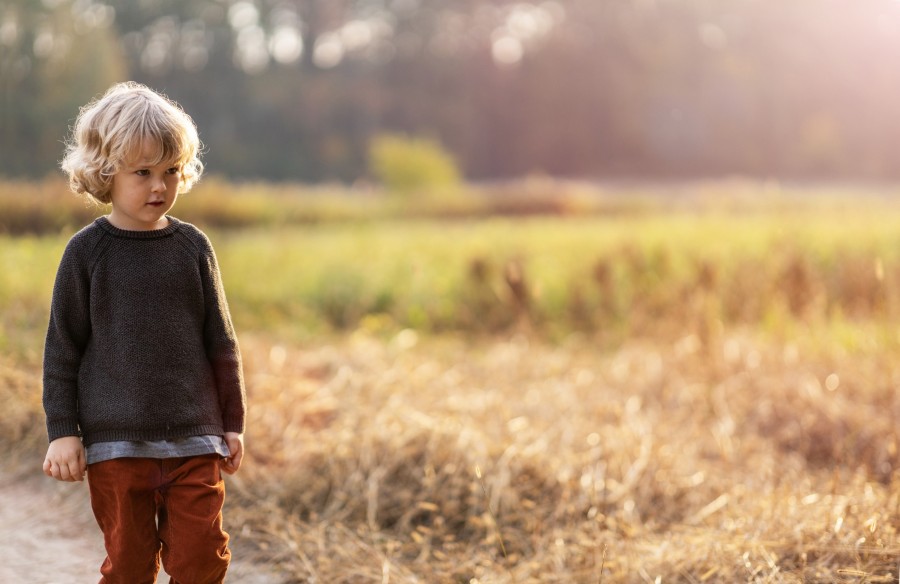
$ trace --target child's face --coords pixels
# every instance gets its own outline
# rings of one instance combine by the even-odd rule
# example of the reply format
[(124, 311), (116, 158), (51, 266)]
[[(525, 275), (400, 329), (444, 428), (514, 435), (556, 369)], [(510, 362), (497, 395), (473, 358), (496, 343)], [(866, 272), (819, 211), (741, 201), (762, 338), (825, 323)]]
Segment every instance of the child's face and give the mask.
[(152, 144), (144, 144), (140, 152), (133, 154), (112, 178), (111, 198), (112, 208), (109, 219), (112, 224), (120, 229), (133, 230), (151, 230), (165, 228), (168, 224), (165, 214), (173, 207), (177, 197), (181, 175), (181, 167), (166, 161), (153, 165), (149, 164), (155, 152)]

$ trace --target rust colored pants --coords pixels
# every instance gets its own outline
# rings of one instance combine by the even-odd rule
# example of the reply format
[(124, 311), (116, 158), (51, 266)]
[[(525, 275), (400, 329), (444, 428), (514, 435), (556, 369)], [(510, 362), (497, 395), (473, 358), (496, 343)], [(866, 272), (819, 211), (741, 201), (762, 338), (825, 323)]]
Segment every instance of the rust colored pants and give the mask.
[(120, 458), (88, 465), (88, 478), (92, 509), (104, 536), (107, 556), (101, 567), (101, 584), (154, 584), (160, 567), (160, 557), (172, 584), (218, 584), (223, 582), (230, 560), (230, 551), (227, 546), (228, 536), (222, 529), (222, 508), (224, 501), (224, 484), (220, 472), (218, 454), (168, 459), (136, 458)]

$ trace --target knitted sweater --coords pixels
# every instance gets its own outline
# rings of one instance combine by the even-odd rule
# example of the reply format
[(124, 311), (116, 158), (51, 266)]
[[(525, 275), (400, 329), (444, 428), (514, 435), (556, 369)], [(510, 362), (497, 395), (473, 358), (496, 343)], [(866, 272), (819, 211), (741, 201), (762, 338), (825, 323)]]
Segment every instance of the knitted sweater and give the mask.
[(66, 247), (56, 276), (44, 356), (43, 399), (49, 439), (79, 434), (85, 444), (124, 440), (163, 440), (198, 435), (221, 435), (225, 432), (243, 432), (246, 401), (239, 350), (230, 317), (214, 252), (208, 239), (197, 227), (170, 217), (167, 228), (150, 231), (127, 231), (116, 228), (103, 216), (74, 235)]

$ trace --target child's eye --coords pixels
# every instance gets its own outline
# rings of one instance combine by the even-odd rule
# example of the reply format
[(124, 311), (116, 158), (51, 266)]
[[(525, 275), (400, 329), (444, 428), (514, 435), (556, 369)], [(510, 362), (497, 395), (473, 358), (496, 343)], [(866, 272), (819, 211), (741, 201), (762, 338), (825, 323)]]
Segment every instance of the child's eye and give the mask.
[(169, 174), (176, 174), (180, 173), (180, 167), (172, 167), (166, 170), (166, 172)]
[(140, 169), (135, 171), (135, 173), (139, 176), (149, 176), (150, 172), (148, 169)]

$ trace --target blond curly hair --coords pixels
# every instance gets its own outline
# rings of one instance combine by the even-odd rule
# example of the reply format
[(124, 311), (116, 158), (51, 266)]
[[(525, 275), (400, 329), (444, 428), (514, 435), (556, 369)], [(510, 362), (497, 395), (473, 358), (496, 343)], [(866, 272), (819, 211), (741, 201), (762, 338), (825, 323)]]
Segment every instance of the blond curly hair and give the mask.
[(102, 204), (110, 203), (112, 177), (149, 144), (154, 145), (155, 155), (149, 162), (153, 165), (165, 162), (181, 168), (181, 176), (178, 193), (187, 193), (199, 179), (203, 170), (203, 165), (199, 158), (201, 147), (195, 123), (177, 103), (139, 83), (125, 82), (114, 85), (101, 97), (81, 108), (70, 137), (66, 144), (66, 153), (60, 166), (68, 174), (70, 189), (79, 194), (86, 194)]

